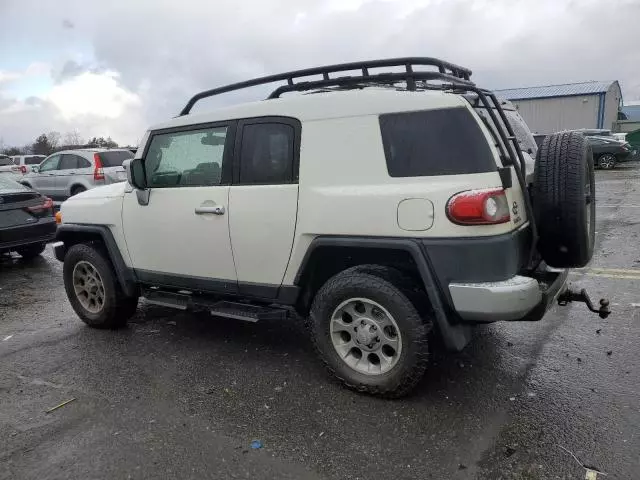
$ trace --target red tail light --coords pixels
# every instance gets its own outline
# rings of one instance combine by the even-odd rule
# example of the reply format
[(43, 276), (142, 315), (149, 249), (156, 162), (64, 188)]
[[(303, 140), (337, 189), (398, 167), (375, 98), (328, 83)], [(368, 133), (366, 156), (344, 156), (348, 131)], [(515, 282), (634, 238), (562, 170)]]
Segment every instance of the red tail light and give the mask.
[(94, 161), (95, 165), (94, 172), (94, 180), (104, 180), (105, 176), (104, 175), (103, 167), (101, 159), (98, 153), (94, 153)]
[(20, 171), (23, 173), (21, 174), (26, 174), (27, 172), (27, 167), (25, 165), (21, 165), (23, 166), (20, 166)]
[(26, 210), (33, 214), (37, 216), (45, 216), (49, 214), (54, 215), (54, 209), (53, 211), (54, 204), (52, 199), (47, 197), (42, 197), (43, 202), (42, 204), (28, 207), (26, 207)]
[(485, 190), (475, 190), (462, 192), (457, 194), (450, 198), (447, 204), (447, 215), (452, 222), (462, 225), (487, 225), (504, 223), (510, 221), (510, 214), (508, 201), (504, 189), (487, 189)]

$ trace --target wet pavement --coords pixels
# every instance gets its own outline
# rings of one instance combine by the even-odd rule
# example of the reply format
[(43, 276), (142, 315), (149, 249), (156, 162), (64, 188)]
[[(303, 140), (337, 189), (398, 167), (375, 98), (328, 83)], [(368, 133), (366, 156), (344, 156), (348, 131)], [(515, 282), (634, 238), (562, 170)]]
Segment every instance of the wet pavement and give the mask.
[[(609, 295), (614, 313), (605, 321), (588, 312), (583, 304), (557, 307), (538, 323), (500, 323), (478, 329), (472, 344), (459, 355), (435, 350), (427, 375), (412, 396), (398, 401), (381, 400), (349, 392), (331, 380), (315, 358), (303, 326), (295, 321), (248, 324), (144, 305), (126, 330), (93, 331), (79, 321), (68, 304), (61, 281), (61, 268), (49, 248), (43, 257), (28, 265), (15, 258), (0, 260), (0, 479), (139, 479), (143, 478), (292, 479), (585, 479), (585, 466), (608, 473), (607, 479), (640, 479), (640, 165), (629, 165), (611, 172), (597, 172), (597, 252), (590, 267), (572, 274), (571, 280), (596, 295)], [(71, 399), (75, 400), (47, 414), (49, 409)], [(263, 448), (251, 449), (252, 440), (260, 440)]]

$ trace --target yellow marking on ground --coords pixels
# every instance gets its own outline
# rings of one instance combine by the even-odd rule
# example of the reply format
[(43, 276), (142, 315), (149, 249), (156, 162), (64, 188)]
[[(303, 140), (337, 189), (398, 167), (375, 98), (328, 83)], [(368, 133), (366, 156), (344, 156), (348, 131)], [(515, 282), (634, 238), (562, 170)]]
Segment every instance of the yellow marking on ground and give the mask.
[(618, 273), (627, 274), (640, 275), (640, 269), (619, 269), (615, 268), (597, 267), (588, 267), (584, 268), (576, 269), (577, 271), (586, 272), (609, 273)]
[(588, 276), (608, 278), (623, 279), (629, 279), (640, 280), (640, 273), (636, 275), (611, 274), (606, 273), (590, 272), (571, 272), (572, 275), (584, 275)]

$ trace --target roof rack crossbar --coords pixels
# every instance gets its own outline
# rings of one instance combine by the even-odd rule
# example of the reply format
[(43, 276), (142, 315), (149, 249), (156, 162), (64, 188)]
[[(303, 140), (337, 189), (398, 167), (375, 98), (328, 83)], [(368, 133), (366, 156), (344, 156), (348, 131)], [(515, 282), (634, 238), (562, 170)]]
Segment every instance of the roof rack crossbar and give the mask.
[[(452, 86), (462, 88), (474, 85), (472, 82), (436, 72), (416, 72), (410, 73), (404, 73), (384, 73), (375, 75), (332, 78), (328, 80), (323, 80), (299, 82), (292, 85), (283, 85), (279, 87), (270, 94), (268, 99), (272, 99), (277, 98), (284, 93), (296, 91), (300, 92), (335, 86), (344, 87), (356, 87), (364, 85), (374, 86), (377, 85), (391, 85), (403, 81), (407, 82), (407, 90), (417, 90), (416, 80), (426, 81), (433, 80), (438, 80), (450, 82), (452, 84), (447, 84), (446, 89), (450, 89)], [(428, 89), (443, 89), (446, 87), (433, 85)]]
[[(193, 96), (182, 110), (180, 116), (189, 114), (194, 105), (200, 100), (221, 94), (261, 85), (286, 81), (289, 91), (302, 91), (296, 87), (302, 83), (314, 83), (312, 82), (297, 82), (293, 80), (320, 74), (325, 82), (331, 82), (336, 80), (329, 75), (334, 73), (358, 70), (362, 71), (362, 76), (356, 77), (342, 77), (342, 79), (350, 83), (352, 78), (359, 78), (361, 82), (368, 82), (379, 75), (371, 75), (368, 69), (387, 67), (404, 67), (405, 72), (399, 74), (404, 76), (396, 81), (406, 81), (408, 89), (415, 89), (415, 79), (426, 79), (416, 76), (426, 73), (440, 75), (439, 79), (471, 85), (470, 78), (472, 71), (468, 69), (439, 59), (427, 57), (404, 57), (397, 58), (347, 63), (310, 68), (257, 78), (224, 86), (201, 92)], [(438, 72), (416, 72), (414, 66), (426, 66), (437, 67)]]

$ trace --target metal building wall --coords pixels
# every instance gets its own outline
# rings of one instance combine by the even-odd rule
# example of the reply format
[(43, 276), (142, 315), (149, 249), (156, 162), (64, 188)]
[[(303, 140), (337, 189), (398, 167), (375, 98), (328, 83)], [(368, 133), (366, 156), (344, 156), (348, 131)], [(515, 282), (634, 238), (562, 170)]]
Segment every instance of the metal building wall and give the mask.
[(619, 107), (622, 99), (622, 94), (618, 82), (614, 82), (609, 88), (606, 94), (604, 103), (603, 124), (602, 128), (610, 129), (614, 128), (614, 124), (617, 120)]
[[(547, 134), (568, 129), (591, 128), (598, 128), (598, 112), (600, 96), (596, 94), (586, 95), (520, 100), (512, 100), (513, 104), (517, 106), (519, 112), (534, 133)], [(610, 114), (607, 110), (607, 122)]]

